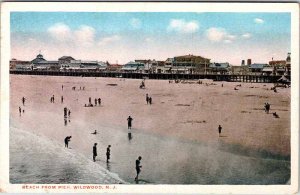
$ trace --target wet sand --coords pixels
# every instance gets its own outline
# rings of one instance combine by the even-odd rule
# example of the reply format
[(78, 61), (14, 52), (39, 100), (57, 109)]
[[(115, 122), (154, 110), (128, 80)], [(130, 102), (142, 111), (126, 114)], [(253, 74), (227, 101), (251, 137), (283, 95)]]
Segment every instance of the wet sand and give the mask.
[[(72, 134), (71, 148), (91, 159), (92, 144), (97, 141), (100, 157), (99, 164), (118, 174), (124, 180), (131, 182), (135, 175), (134, 164), (135, 160), (139, 155), (143, 156), (142, 164), (143, 168), (141, 177), (148, 183), (235, 184), (263, 184), (284, 183), (289, 179), (290, 171), (289, 163), (290, 149), (290, 88), (278, 89), (278, 94), (268, 89), (273, 85), (269, 84), (242, 83), (238, 90), (233, 89), (238, 83), (231, 83), (223, 82), (225, 87), (221, 87), (221, 82), (213, 82), (217, 85), (170, 83), (159, 80), (146, 80), (146, 89), (139, 89), (140, 80), (123, 80), (115, 78), (90, 78), (31, 76), (10, 75), (11, 89), (11, 104), (10, 109), (11, 125), (30, 132), (47, 137), (63, 144), (64, 137)], [(84, 107), (88, 102), (88, 97), (102, 98), (102, 105), (97, 107)], [(133, 118), (133, 139), (128, 140), (127, 133), (127, 118), (130, 114)], [(266, 114), (263, 109), (264, 102), (269, 102), (271, 106), (271, 112), (277, 112), (280, 118), (275, 118), (270, 114)], [(108, 144), (112, 145), (111, 163), (107, 166), (105, 162), (105, 151)], [(64, 126), (63, 110), (65, 106), (71, 109), (70, 121)], [(20, 117), (18, 111), (23, 95), (27, 99), (25, 106), (25, 113)], [(146, 104), (145, 97), (146, 92), (154, 99), (151, 106)], [(217, 128), (219, 124), (223, 126), (222, 137), (218, 136)], [(51, 105), (50, 100), (51, 95), (55, 95), (55, 103)], [(97, 135), (89, 134), (96, 129), (100, 133)], [(59, 102), (62, 94), (64, 98), (64, 103)], [(79, 90), (79, 86), (85, 86), (85, 90)], [(76, 91), (72, 90), (72, 86), (76, 86)], [(213, 83), (211, 80), (203, 83)], [(60, 88), (64, 84), (64, 91)]]

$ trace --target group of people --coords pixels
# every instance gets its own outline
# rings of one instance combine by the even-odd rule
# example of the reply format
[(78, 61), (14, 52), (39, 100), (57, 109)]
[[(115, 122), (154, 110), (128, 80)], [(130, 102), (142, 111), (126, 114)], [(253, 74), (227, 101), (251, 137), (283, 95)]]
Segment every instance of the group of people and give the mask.
[(69, 117), (70, 117), (71, 112), (70, 109), (69, 110), (66, 106), (64, 109), (64, 118)]
[[(82, 87), (80, 86), (79, 90), (85, 90), (85, 87)], [(72, 89), (73, 90), (75, 91), (76, 90), (76, 86), (73, 86)], [(63, 90), (63, 85), (62, 88)]]
[(98, 106), (101, 106), (101, 98), (95, 98), (94, 101), (94, 106), (92, 103), (92, 99), (93, 98), (89, 97), (89, 104), (87, 104), (89, 105), (85, 104), (85, 107), (90, 107), (97, 106), (98, 103)]
[(152, 103), (152, 97), (148, 97), (150, 96), (147, 94), (146, 95), (146, 101), (148, 106), (148, 104), (151, 105)]
[[(97, 154), (98, 156), (97, 151), (97, 143), (94, 143), (93, 150), (93, 159), (94, 163), (96, 160)], [(106, 162), (109, 163), (110, 157), (110, 151), (111, 145), (108, 145), (106, 152)]]
[(50, 102), (53, 103), (55, 103), (55, 98), (53, 94), (51, 98), (50, 97)]

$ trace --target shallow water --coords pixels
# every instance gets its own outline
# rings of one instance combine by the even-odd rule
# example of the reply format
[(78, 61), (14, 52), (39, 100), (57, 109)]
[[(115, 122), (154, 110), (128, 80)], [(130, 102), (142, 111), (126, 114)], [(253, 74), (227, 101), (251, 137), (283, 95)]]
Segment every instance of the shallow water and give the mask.
[[(142, 183), (159, 184), (284, 184), (290, 179), (290, 161), (271, 159), (241, 155), (236, 155), (230, 152), (226, 152), (219, 150), (223, 145), (221, 140), (213, 145), (207, 145), (199, 143), (194, 143), (166, 137), (158, 136), (141, 132), (137, 129), (132, 129), (132, 139), (128, 140), (128, 135), (123, 131), (108, 127), (102, 127), (97, 135), (91, 135), (98, 143), (98, 155), (96, 163), (112, 172), (117, 174), (127, 182), (134, 183), (135, 171), (135, 161), (139, 155), (143, 158), (141, 162), (143, 167), (140, 176)], [(95, 176), (91, 175), (95, 170), (89, 168), (85, 165), (92, 162), (90, 151), (79, 150), (70, 143), (71, 149), (75, 156), (71, 159), (67, 158), (57, 159), (56, 154), (57, 147), (50, 141), (51, 144), (46, 144), (44, 149), (37, 153), (33, 151), (25, 156), (31, 160), (24, 164), (24, 153), (16, 153), (11, 149), (11, 168), (19, 167), (17, 172), (19, 172), (24, 176), (16, 175), (12, 171), (11, 178), (12, 183), (24, 183), (31, 181), (30, 183), (97, 183), (102, 181), (97, 180)], [(107, 164), (105, 157), (105, 149), (108, 144), (112, 144), (111, 153), (111, 162)], [(64, 150), (62, 142), (59, 150)], [(14, 135), (11, 135), (11, 139), (14, 139)], [(79, 154), (84, 153), (84, 157)], [(19, 159), (21, 155), (23, 159)]]

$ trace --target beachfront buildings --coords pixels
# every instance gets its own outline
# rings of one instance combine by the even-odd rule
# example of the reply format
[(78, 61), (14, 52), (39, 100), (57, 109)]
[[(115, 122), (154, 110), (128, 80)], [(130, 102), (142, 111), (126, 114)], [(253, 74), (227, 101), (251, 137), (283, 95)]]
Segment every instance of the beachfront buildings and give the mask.
[(192, 73), (206, 74), (209, 69), (210, 61), (210, 59), (202, 57), (203, 56), (197, 56), (189, 54), (190, 55), (177, 56), (173, 58), (172, 65), (172, 70), (171, 68), (172, 73), (179, 73), (194, 74)]

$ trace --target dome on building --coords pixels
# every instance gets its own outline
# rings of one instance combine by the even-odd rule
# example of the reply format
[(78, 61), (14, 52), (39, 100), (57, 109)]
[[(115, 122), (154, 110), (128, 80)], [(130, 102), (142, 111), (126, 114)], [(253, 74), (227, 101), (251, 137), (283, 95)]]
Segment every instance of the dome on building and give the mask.
[(38, 54), (35, 59), (34, 58), (31, 62), (35, 64), (36, 63), (37, 63), (41, 61), (46, 61), (43, 57), (43, 55), (42, 54)]

